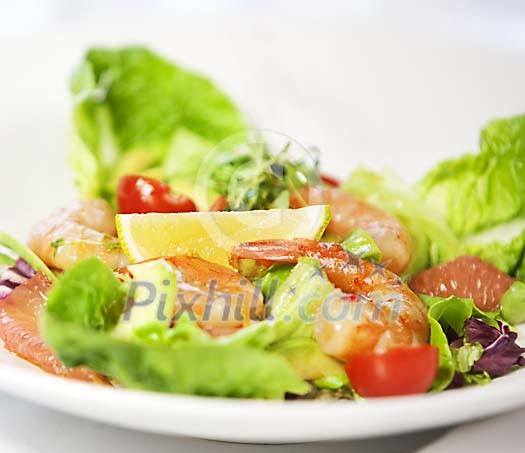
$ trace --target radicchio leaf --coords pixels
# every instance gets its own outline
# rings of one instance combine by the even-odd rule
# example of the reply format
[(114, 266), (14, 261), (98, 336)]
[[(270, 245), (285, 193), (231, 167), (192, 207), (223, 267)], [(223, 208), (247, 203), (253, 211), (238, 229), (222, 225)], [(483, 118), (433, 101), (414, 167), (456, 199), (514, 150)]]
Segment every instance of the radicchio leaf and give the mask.
[(498, 328), (493, 327), (476, 318), (469, 318), (465, 324), (465, 336), (470, 343), (478, 343), (482, 345), (484, 350), (480, 359), (475, 362), (472, 368), (472, 372), (477, 373), (487, 372), (492, 377), (501, 376), (508, 373), (515, 366), (525, 366), (525, 358), (521, 355), (525, 352), (525, 348), (520, 347), (516, 342), (517, 338), (517, 333), (510, 330), (509, 326), (498, 321)]

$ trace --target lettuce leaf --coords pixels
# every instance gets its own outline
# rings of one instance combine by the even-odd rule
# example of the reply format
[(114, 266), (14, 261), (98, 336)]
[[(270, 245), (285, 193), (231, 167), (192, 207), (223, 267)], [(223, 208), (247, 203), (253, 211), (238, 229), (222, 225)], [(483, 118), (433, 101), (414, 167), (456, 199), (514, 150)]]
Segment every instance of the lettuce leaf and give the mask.
[(491, 121), (482, 131), (480, 139), (480, 152), (476, 154), (468, 154), (458, 159), (452, 159), (441, 163), (424, 177), (418, 185), (419, 191), (429, 205), (443, 216), (450, 227), (466, 245), (466, 251), (479, 256), (505, 272), (523, 279), (525, 275), (524, 255), (525, 251), (525, 164), (525, 115), (511, 118)]
[(505, 320), (512, 325), (519, 324), (525, 322), (525, 283), (521, 281), (515, 281), (510, 287), (503, 296), (500, 302), (502, 315)]
[(485, 352), (483, 344), (478, 345), (477, 338), (467, 338), (466, 331), (472, 320), (483, 325), (488, 329), (498, 331), (501, 325), (501, 316), (499, 312), (483, 312), (476, 307), (472, 299), (464, 299), (453, 296), (445, 298), (423, 295), (418, 295), (428, 307), (428, 318), (430, 326), (430, 343), (439, 349), (439, 365), (438, 374), (434, 381), (432, 388), (435, 391), (442, 391), (454, 384), (461, 385), (487, 382), (487, 376), (476, 376), (485, 370), (475, 369), (475, 365), (482, 357)]
[(309, 390), (309, 386), (296, 375), (286, 360), (280, 355), (248, 347), (221, 344), (213, 341), (203, 343), (191, 341), (174, 342), (171, 346), (123, 341), (112, 337), (106, 333), (81, 330), (77, 326), (52, 318), (46, 317), (45, 325), (46, 339), (51, 345), (65, 364), (82, 364), (112, 377), (123, 386), (136, 389), (173, 393), (228, 397), (282, 399), (285, 393), (303, 394)]
[(135, 338), (124, 340), (112, 334), (124, 309), (126, 288), (100, 260), (93, 258), (79, 263), (66, 272), (54, 286), (50, 293), (42, 319), (42, 330), (45, 339), (67, 366), (84, 365), (110, 376), (125, 387), (155, 391), (212, 396), (256, 398), (283, 398), (285, 393), (306, 394), (311, 387), (297, 376), (284, 356), (264, 349), (274, 338), (269, 324), (254, 325), (231, 336), (214, 339), (203, 332), (190, 320), (181, 318), (173, 329), (161, 328), (158, 323), (152, 325), (150, 331), (144, 325)]
[(111, 269), (98, 258), (91, 257), (77, 264), (69, 269), (52, 288), (48, 296), (46, 307), (47, 315), (75, 325), (80, 328), (92, 331), (109, 331), (117, 324), (125, 306), (126, 288), (114, 275)]
[(74, 104), (73, 117), (74, 130), (70, 163), (74, 173), (74, 178), (81, 195), (85, 197), (104, 197), (113, 201), (118, 177), (125, 173), (143, 173), (166, 179), (178, 177), (191, 179), (195, 177), (204, 154), (220, 141), (233, 134), (246, 128), (246, 121), (230, 99), (209, 80), (169, 62), (145, 48), (135, 47), (111, 50), (99, 48), (90, 49), (70, 82)]
[(467, 155), (440, 163), (419, 182), (416, 188), (405, 185), (397, 178), (388, 173), (380, 174), (362, 169), (356, 170), (344, 184), (343, 188), (399, 217), (409, 230), (413, 241), (413, 256), (408, 270), (409, 274), (452, 259), (466, 253), (479, 256), (503, 271), (520, 279), (525, 279), (525, 177), (525, 115), (490, 122), (481, 132), (480, 153)]
[(458, 159), (454, 159), (443, 162), (425, 176), (419, 186), (427, 201), (437, 208), (445, 215), (447, 222), (456, 233), (462, 237), (525, 216), (525, 180), (523, 176), (525, 169), (525, 115), (511, 118), (491, 121), (481, 132), (479, 154), (468, 154)]
[(515, 276), (521, 280), (525, 280), (525, 261), (523, 255), (525, 251), (525, 219), (516, 219), (505, 224), (464, 238), (466, 249), (469, 253), (480, 257), (493, 265), (507, 274)]
[(430, 343), (439, 349), (439, 366), (438, 373), (431, 388), (435, 391), (441, 391), (447, 388), (453, 380), (456, 372), (456, 366), (453, 353), (449, 345), (449, 341), (445, 332), (450, 328), (454, 331), (457, 336), (463, 335), (465, 321), (471, 317), (474, 305), (471, 299), (462, 299), (452, 296), (446, 299), (431, 296), (419, 295), (428, 307), (428, 318), (430, 326)]
[(471, 371), (476, 361), (480, 359), (483, 354), (483, 346), (479, 343), (467, 343), (458, 348), (452, 348), (453, 356), (456, 364), (456, 368), (459, 373), (467, 373)]
[(425, 203), (421, 196), (410, 186), (406, 184), (397, 176), (388, 172), (382, 174), (363, 168), (357, 168), (342, 186), (342, 188), (371, 203), (378, 206), (399, 218), (408, 229), (411, 235), (413, 246), (412, 257), (406, 272), (412, 274), (442, 262), (449, 261), (461, 254), (462, 248), (455, 234), (444, 221), (443, 217), (436, 213), (433, 207)]

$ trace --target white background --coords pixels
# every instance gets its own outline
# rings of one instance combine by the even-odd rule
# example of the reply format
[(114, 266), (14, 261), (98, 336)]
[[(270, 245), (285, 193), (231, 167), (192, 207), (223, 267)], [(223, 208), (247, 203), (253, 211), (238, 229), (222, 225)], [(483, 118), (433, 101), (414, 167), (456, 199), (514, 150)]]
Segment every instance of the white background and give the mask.
[(223, 15), (274, 15), (299, 17), (346, 16), (351, 22), (364, 22), (381, 20), (398, 24), (410, 29), (445, 32), (452, 35), (468, 36), (477, 41), (525, 52), (525, 2), (518, 0), (444, 0), (440, 1), (396, 0), (115, 0), (0, 0), (0, 38), (52, 30), (58, 26), (119, 20), (132, 16), (159, 18), (219, 17)]

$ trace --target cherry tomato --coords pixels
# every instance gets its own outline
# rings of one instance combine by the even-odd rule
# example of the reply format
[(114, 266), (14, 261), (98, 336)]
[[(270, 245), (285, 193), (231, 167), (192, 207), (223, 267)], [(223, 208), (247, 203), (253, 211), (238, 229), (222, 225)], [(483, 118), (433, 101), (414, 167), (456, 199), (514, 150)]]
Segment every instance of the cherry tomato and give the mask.
[(218, 197), (210, 207), (210, 211), (213, 212), (218, 211), (222, 211), (226, 210), (229, 206), (229, 204), (226, 196), (223, 195)]
[(197, 211), (196, 205), (190, 198), (182, 194), (172, 192), (168, 184), (151, 178), (135, 175), (128, 175), (121, 178), (117, 190), (119, 210), (123, 214), (138, 213), (168, 213), (191, 212)]
[(438, 348), (429, 345), (392, 349), (384, 353), (377, 353), (362, 355), (350, 360), (345, 366), (345, 370), (352, 385), (359, 395), (366, 397), (378, 397), (402, 395), (424, 393), (429, 389), (437, 373), (439, 359)]
[(340, 185), (340, 181), (336, 178), (325, 174), (321, 174), (321, 179), (324, 184), (333, 187), (339, 187)]

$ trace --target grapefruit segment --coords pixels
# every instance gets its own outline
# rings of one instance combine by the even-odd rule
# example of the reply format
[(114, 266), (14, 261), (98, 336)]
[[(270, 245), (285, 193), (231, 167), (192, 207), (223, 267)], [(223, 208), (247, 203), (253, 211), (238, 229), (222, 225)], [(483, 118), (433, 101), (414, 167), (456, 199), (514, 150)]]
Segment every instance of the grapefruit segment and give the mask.
[(443, 297), (445, 298), (453, 295), (462, 298), (472, 298), (478, 308), (485, 311), (497, 311), (500, 307), (500, 302), (503, 295), (516, 279), (515, 279), (478, 257), (466, 255), (457, 258), (450, 262), (436, 266), (421, 272), (412, 278), (409, 285), (414, 292), (427, 295)]
[(38, 273), (33, 277), (14, 289), (6, 299), (0, 301), (0, 338), (3, 342), (6, 349), (24, 359), (36, 365), (45, 371), (55, 375), (85, 381), (102, 383), (106, 381), (101, 375), (85, 367), (71, 368), (65, 367), (45, 343), (39, 335), (38, 320), (40, 313), (45, 302), (45, 294), (51, 286), (50, 280), (43, 273)]

